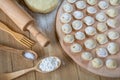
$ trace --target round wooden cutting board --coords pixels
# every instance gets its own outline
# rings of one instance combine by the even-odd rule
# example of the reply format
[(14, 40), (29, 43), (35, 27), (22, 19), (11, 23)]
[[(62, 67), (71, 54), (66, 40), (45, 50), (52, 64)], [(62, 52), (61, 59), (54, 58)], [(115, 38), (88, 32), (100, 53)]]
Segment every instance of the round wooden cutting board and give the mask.
[[(64, 12), (63, 10), (63, 6), (66, 2), (66, 0), (64, 0), (64, 1), (58, 11), (57, 17), (56, 20), (56, 30), (58, 37), (60, 43), (62, 47), (68, 56), (70, 56), (77, 64), (91, 72), (96, 74), (99, 75), (107, 77), (120, 77), (120, 50), (117, 54), (113, 55), (110, 55), (104, 58), (100, 58), (103, 60), (104, 64), (102, 67), (97, 69), (92, 67), (91, 62), (92, 61), (84, 61), (81, 57), (81, 52), (79, 53), (72, 53), (70, 49), (70, 45), (72, 44), (66, 44), (63, 40), (63, 39), (65, 35), (62, 31), (61, 28), (63, 24), (62, 22), (61, 24), (60, 17)], [(106, 68), (105, 64), (105, 60), (110, 58), (115, 59), (117, 61), (118, 65), (116, 69), (110, 69)], [(104, 45), (96, 45), (98, 46), (94, 49), (90, 50), (89, 51), (93, 53), (94, 58), (98, 57), (95, 52), (95, 49), (99, 47), (106, 47), (106, 46), (110, 41), (111, 43), (110, 39), (109, 42)], [(118, 9), (119, 13), (118, 17), (114, 18), (120, 23), (120, 6), (115, 7)], [(80, 44), (83, 44), (84, 43), (85, 39), (84, 41), (79, 41), (75, 40), (74, 43), (76, 43), (76, 42)], [(112, 41), (115, 42), (120, 45), (120, 37), (119, 39)], [(120, 26), (119, 26), (115, 29), (114, 29), (115, 31), (120, 32)], [(85, 49), (84, 45), (82, 45), (82, 46), (85, 52), (86, 51), (88, 50), (86, 49)], [(69, 34), (72, 34), (76, 32), (77, 31), (73, 30), (72, 29), (72, 33)], [(107, 31), (103, 34), (107, 34), (108, 31)], [(83, 26), (83, 30), (85, 27), (87, 26)], [(94, 38), (92, 37), (86, 37), (89, 38)], [(75, 4), (71, 4), (74, 6), (75, 6)], [(69, 23), (71, 24), (71, 23), (73, 20)], [(109, 29), (107, 30), (111, 30), (113, 29)], [(97, 21), (94, 22), (97, 23)], [(85, 14), (87, 15), (86, 12)], [(87, 5), (88, 7), (88, 4)]]

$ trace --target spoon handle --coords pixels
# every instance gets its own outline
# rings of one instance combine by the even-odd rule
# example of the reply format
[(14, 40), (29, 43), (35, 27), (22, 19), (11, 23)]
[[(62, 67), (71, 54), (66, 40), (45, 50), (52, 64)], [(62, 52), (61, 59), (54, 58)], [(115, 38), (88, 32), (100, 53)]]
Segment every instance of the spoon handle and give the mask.
[(24, 50), (20, 50), (6, 46), (0, 44), (0, 51), (4, 51), (14, 53), (21, 53), (21, 55)]
[(27, 69), (21, 70), (14, 72), (1, 74), (0, 76), (0, 80), (3, 79), (9, 80), (16, 79), (16, 78), (21, 76), (31, 71), (35, 70), (34, 66), (33, 68), (29, 68)]

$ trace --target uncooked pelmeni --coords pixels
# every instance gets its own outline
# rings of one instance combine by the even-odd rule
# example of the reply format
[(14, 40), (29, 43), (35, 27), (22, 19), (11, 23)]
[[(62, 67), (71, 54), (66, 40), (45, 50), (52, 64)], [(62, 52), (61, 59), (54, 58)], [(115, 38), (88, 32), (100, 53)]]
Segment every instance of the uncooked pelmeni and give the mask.
[(116, 20), (112, 19), (108, 19), (107, 21), (107, 25), (112, 28), (116, 28), (117, 27), (117, 23)]
[(101, 12), (99, 13), (97, 13), (96, 16), (96, 20), (100, 21), (98, 22), (102, 22), (106, 21), (107, 17), (105, 13)]
[(96, 34), (97, 33), (95, 28), (91, 26), (89, 26), (85, 28), (85, 32), (87, 35), (91, 35), (91, 36)]
[(95, 22), (94, 18), (90, 16), (86, 16), (84, 19), (84, 23), (87, 25), (93, 25)]
[(77, 1), (78, 0), (66, 0), (70, 3), (73, 3)]
[(74, 30), (79, 30), (83, 27), (83, 23), (82, 22), (78, 20), (74, 20), (72, 23), (72, 26)]
[(80, 44), (76, 43), (75, 43), (71, 45), (71, 50), (73, 53), (77, 53), (82, 51), (82, 46)]
[(72, 18), (71, 14), (67, 13), (66, 13), (62, 14), (62, 16), (60, 18), (61, 22), (64, 23), (69, 23), (70, 22)]
[(105, 9), (109, 7), (109, 3), (105, 1), (100, 1), (98, 4), (98, 5), (101, 9)]
[(64, 11), (69, 13), (73, 11), (73, 6), (71, 4), (67, 3), (63, 5), (63, 9)]
[(86, 2), (84, 1), (77, 1), (75, 4), (78, 9), (82, 9), (86, 8)]
[(75, 11), (74, 13), (73, 11), (73, 15), (75, 19), (82, 19), (84, 17), (83, 12), (79, 11)]
[(107, 68), (112, 69), (113, 69), (117, 68), (118, 65), (116, 60), (112, 59), (107, 59), (105, 63)]
[(74, 36), (72, 35), (66, 35), (64, 38), (64, 42), (67, 43), (73, 43), (74, 41)]
[(119, 38), (120, 36), (120, 34), (118, 32), (114, 31), (109, 31), (108, 34), (109, 39), (114, 40)]
[(97, 45), (96, 41), (92, 39), (89, 39), (85, 41), (84, 44), (87, 49), (92, 49), (96, 47)]
[(81, 58), (84, 60), (89, 61), (93, 59), (92, 53), (88, 52), (84, 52), (81, 54)]
[(85, 34), (84, 33), (79, 31), (80, 32), (76, 32), (75, 34), (75, 38), (78, 40), (84, 40), (85, 38)]
[(88, 7), (87, 8), (87, 12), (90, 14), (95, 14), (97, 11), (98, 10), (94, 7), (90, 7), (92, 6)]
[(108, 44), (107, 49), (110, 54), (116, 54), (119, 50), (119, 45), (117, 43), (113, 42), (112, 42)]
[(112, 5), (116, 5), (120, 4), (120, 0), (110, 0), (110, 4)]
[(96, 51), (96, 53), (98, 57), (102, 57), (103, 58), (108, 56), (108, 52), (106, 48), (97, 48)]
[(70, 24), (65, 24), (63, 25), (62, 26), (62, 32), (65, 32), (63, 33), (68, 34), (72, 32), (72, 28)]
[(113, 18), (117, 16), (118, 14), (117, 9), (113, 8), (111, 8), (107, 10), (106, 13), (108, 16)]
[(90, 5), (95, 5), (97, 2), (97, 0), (87, 0), (87, 3)]
[(95, 36), (97, 37), (96, 38), (99, 44), (104, 44), (108, 42), (108, 39), (106, 35), (104, 34), (99, 34)]
[(104, 23), (98, 23), (97, 26), (97, 30), (101, 32), (104, 32), (108, 30), (108, 28), (106, 24)]
[(94, 58), (92, 61), (92, 66), (95, 68), (99, 68), (103, 66), (103, 61), (99, 58)]

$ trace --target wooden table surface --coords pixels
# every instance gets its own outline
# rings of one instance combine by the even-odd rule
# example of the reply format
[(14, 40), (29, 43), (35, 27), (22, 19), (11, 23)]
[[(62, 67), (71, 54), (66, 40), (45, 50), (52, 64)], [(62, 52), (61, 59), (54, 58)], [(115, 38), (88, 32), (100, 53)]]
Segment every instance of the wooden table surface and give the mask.
[[(26, 60), (18, 55), (18, 54), (3, 52), (5, 53), (0, 53), (0, 73), (11, 72), (21, 70), (27, 68), (33, 67), (41, 58), (52, 55), (58, 56), (62, 60), (62, 64), (60, 68), (57, 70), (53, 72), (45, 74), (40, 73), (36, 72), (32, 72), (28, 73), (25, 75), (14, 80), (120, 80), (120, 78), (108, 78), (99, 76), (87, 71), (79, 66), (75, 63), (73, 61), (70, 57), (68, 57), (61, 47), (58, 41), (57, 36), (55, 30), (55, 20), (57, 11), (62, 1), (63, 0), (59, 0), (59, 4), (57, 9), (52, 12), (48, 14), (44, 14), (34, 13), (29, 10), (24, 4), (23, 2), (19, 1), (18, 1), (21, 6), (25, 8), (24, 9), (30, 13), (30, 15), (34, 18), (38, 25), (38, 29), (39, 29), (50, 39), (51, 43), (48, 47), (42, 48), (37, 42), (35, 46), (33, 46), (32, 50), (36, 51), (39, 55), (39, 59), (35, 61), (30, 61)], [(1, 44), (15, 48), (20, 49), (27, 49), (16, 41), (11, 35), (5, 32), (0, 30), (0, 44)], [(29, 37), (34, 40), (34, 38), (28, 33), (30, 32), (23, 32), (18, 28), (17, 27), (0, 9), (0, 21), (4, 22), (6, 24), (12, 29)]]

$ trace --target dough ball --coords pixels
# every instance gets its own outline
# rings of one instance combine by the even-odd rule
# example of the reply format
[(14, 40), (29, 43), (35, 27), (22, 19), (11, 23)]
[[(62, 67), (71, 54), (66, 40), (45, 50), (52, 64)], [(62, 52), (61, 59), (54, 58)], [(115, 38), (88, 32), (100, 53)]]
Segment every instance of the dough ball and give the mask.
[(102, 23), (98, 23), (97, 26), (97, 30), (101, 32), (104, 32), (108, 30), (108, 28), (106, 24)]
[(87, 0), (87, 3), (90, 5), (95, 5), (97, 2), (97, 0)]
[(118, 5), (120, 2), (120, 0), (110, 0), (110, 4), (113, 5)]
[(116, 60), (112, 59), (107, 59), (105, 65), (106, 63), (106, 67), (110, 69), (114, 69), (117, 68), (118, 65)]
[(103, 61), (99, 58), (94, 58), (92, 61), (92, 66), (95, 68), (99, 68), (103, 66)]
[(63, 5), (63, 9), (64, 11), (69, 13), (73, 11), (73, 6), (71, 4), (67, 3)]
[(108, 34), (109, 39), (114, 40), (119, 38), (120, 36), (120, 34), (118, 32), (114, 31), (109, 31)]
[(103, 58), (108, 56), (108, 53), (106, 48), (97, 48), (96, 51), (97, 56), (98, 56)]
[(96, 38), (99, 43), (100, 44), (104, 44), (108, 42), (108, 39), (106, 35), (104, 34), (98, 34), (96, 37)]
[(77, 53), (82, 51), (82, 46), (80, 44), (76, 43), (75, 43), (71, 45), (71, 50), (73, 53)]
[(87, 12), (90, 14), (95, 14), (97, 11), (98, 10), (94, 7), (90, 7), (92, 6), (88, 7), (87, 8)]
[(108, 19), (107, 21), (107, 25), (112, 28), (116, 28), (117, 27), (117, 23), (116, 20), (112, 19)]
[(95, 28), (91, 26), (89, 26), (85, 28), (85, 32), (87, 35), (91, 35), (91, 36), (96, 34), (97, 33)]
[(96, 20), (100, 21), (98, 22), (103, 22), (107, 20), (107, 17), (105, 13), (101, 12), (99, 13), (97, 13), (96, 16)]
[(92, 39), (89, 39), (85, 41), (84, 44), (87, 49), (92, 49), (96, 47), (97, 45), (96, 41)]
[(84, 52), (81, 54), (81, 58), (84, 60), (89, 61), (93, 59), (92, 53), (88, 52)]
[(117, 43), (113, 42), (112, 42), (108, 44), (107, 49), (110, 54), (116, 54), (119, 50), (119, 45)]
[(70, 24), (64, 24), (62, 27), (62, 32), (65, 32), (63, 33), (68, 34), (72, 32), (72, 28)]
[(72, 18), (71, 14), (65, 13), (63, 13), (60, 18), (61, 22), (64, 23), (69, 23), (70, 22)]
[(78, 9), (82, 9), (86, 8), (86, 2), (84, 1), (77, 1), (75, 4)]
[(77, 1), (78, 0), (66, 0), (70, 3), (73, 3)]
[(105, 1), (100, 1), (98, 4), (99, 8), (104, 9), (108, 8), (109, 7), (109, 3)]
[(79, 11), (75, 11), (74, 13), (73, 11), (73, 15), (75, 19), (82, 19), (84, 17), (83, 12)]
[(25, 3), (28, 7), (30, 9), (34, 12), (47, 13), (48, 13), (54, 10), (56, 7), (58, 3), (58, 0), (24, 0)]
[(94, 18), (90, 16), (86, 16), (84, 19), (84, 23), (87, 25), (93, 25), (95, 22)]
[(74, 36), (72, 35), (66, 35), (64, 38), (64, 42), (67, 43), (73, 43), (74, 41)]
[(107, 10), (106, 13), (108, 16), (113, 18), (117, 16), (118, 14), (117, 10), (115, 8), (111, 8)]
[(72, 26), (74, 30), (79, 30), (83, 27), (83, 23), (82, 22), (78, 20), (74, 20), (72, 23)]
[(78, 40), (84, 40), (85, 38), (85, 34), (84, 33), (79, 31), (80, 32), (76, 32), (75, 34), (75, 38)]

